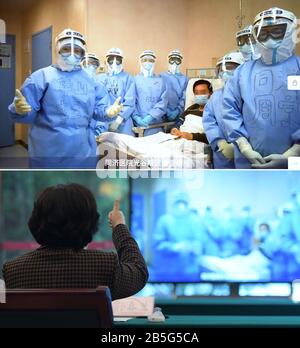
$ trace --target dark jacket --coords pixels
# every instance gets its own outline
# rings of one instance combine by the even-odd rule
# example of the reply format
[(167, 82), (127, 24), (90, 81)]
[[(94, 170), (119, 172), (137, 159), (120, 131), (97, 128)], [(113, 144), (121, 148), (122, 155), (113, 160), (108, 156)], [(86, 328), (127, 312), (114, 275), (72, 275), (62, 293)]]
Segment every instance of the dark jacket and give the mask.
[[(181, 128), (179, 127), (184, 123), (185, 119), (186, 116), (190, 114), (201, 117), (203, 116), (203, 111), (200, 111), (199, 109), (200, 105), (198, 104), (193, 104), (188, 108), (181, 114), (178, 122), (176, 125), (177, 128)], [(206, 133), (192, 133), (193, 139), (191, 140), (195, 140), (206, 144), (209, 144), (208, 140), (205, 134)]]
[(45, 288), (95, 288), (98, 286), (107, 286), (111, 289), (112, 299), (128, 297), (134, 294), (143, 288), (147, 281), (148, 277), (147, 267), (136, 242), (131, 236), (126, 225), (118, 225), (114, 230), (112, 236), (117, 252), (94, 251), (90, 250), (57, 249), (42, 247), (32, 252), (26, 254), (6, 263), (3, 267), (3, 274), (7, 289), (20, 288), (32, 289)]

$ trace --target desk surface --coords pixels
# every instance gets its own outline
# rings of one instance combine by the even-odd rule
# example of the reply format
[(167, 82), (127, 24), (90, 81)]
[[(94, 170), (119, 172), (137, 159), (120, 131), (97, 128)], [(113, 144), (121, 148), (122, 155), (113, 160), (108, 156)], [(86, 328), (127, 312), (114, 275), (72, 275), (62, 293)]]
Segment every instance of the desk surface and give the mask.
[(213, 315), (217, 316), (222, 315), (256, 316), (260, 315), (271, 316), (300, 316), (300, 304), (292, 302), (289, 298), (180, 298), (176, 299), (156, 299), (155, 304), (157, 307), (161, 307), (164, 314), (169, 315), (202, 315)]
[(183, 315), (179, 316), (174, 315), (167, 318), (165, 322), (157, 323), (153, 323), (144, 318), (135, 318), (128, 321), (120, 323), (120, 322), (114, 324), (115, 327), (120, 328), (160, 328), (174, 328), (178, 327), (187, 328), (215, 328), (220, 327), (225, 328), (250, 327), (254, 328), (265, 327), (300, 327), (300, 317), (296, 316), (187, 316)]

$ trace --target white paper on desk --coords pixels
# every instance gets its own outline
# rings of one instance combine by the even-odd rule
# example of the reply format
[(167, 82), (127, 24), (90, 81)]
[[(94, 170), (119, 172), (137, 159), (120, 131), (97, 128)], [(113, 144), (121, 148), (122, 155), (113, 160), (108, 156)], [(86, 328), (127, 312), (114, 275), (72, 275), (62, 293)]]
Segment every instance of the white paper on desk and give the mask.
[(116, 300), (112, 302), (113, 314), (114, 317), (131, 317), (144, 316), (148, 316), (153, 313), (154, 305), (154, 297), (130, 297), (124, 299)]
[(134, 317), (114, 317), (114, 322), (126, 322), (132, 319), (134, 319)]

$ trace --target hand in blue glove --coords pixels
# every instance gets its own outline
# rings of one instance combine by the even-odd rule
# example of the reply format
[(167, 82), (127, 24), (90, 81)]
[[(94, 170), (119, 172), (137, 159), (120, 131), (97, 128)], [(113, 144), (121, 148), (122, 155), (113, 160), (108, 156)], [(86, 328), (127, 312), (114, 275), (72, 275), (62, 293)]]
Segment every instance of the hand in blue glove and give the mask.
[(136, 125), (140, 127), (148, 127), (150, 123), (151, 123), (153, 119), (152, 116), (148, 115), (146, 117), (142, 118), (138, 116), (133, 116), (133, 118), (135, 122)]
[(172, 110), (167, 110), (167, 117), (168, 121), (174, 121), (179, 115), (178, 111), (177, 110), (171, 111)]
[(95, 136), (99, 136), (101, 134), (105, 132), (107, 132), (107, 130), (105, 126), (103, 125), (98, 125), (98, 126), (94, 128), (94, 132)]

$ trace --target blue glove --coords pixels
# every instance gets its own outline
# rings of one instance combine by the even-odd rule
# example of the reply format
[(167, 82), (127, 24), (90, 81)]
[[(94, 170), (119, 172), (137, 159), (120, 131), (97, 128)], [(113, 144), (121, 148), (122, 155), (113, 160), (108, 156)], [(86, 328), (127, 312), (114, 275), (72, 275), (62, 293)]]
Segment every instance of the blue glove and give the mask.
[(148, 115), (143, 119), (143, 123), (145, 124), (145, 127), (147, 127), (152, 123), (153, 119), (154, 118), (150, 115)]
[(102, 125), (98, 125), (98, 126), (94, 128), (94, 132), (95, 136), (99, 136), (101, 134), (105, 132), (107, 132), (107, 130), (106, 126)]
[(178, 111), (177, 110), (171, 111), (172, 110), (167, 110), (167, 119), (170, 121), (174, 121), (179, 115)]
[(148, 115), (146, 117), (142, 118), (138, 116), (134, 115), (136, 116), (133, 116), (133, 118), (137, 126), (142, 127), (148, 127), (152, 120), (153, 120), (152, 116)]

